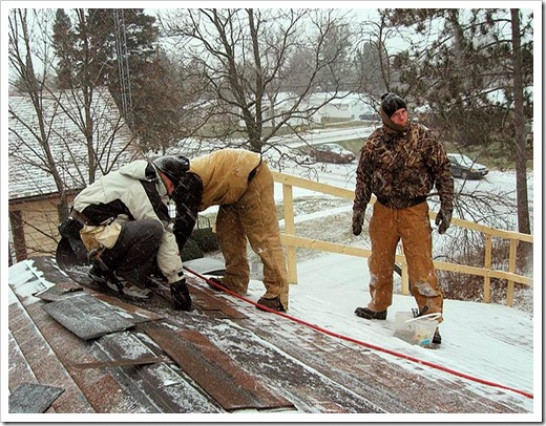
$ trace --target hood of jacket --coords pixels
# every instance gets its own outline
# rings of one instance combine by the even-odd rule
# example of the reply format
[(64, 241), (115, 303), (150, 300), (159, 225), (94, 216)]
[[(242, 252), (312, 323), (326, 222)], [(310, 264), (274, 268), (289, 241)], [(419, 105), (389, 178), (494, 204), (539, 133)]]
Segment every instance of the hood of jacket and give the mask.
[[(167, 189), (162, 179), (159, 177), (159, 173), (154, 165), (145, 160), (137, 160), (123, 166), (118, 170), (120, 174), (125, 176), (143, 181), (151, 182), (155, 182), (158, 192), (161, 197), (167, 196)], [(150, 173), (150, 170), (153, 170), (153, 173)]]
[(147, 160), (137, 160), (123, 166), (119, 169), (119, 173), (125, 176), (140, 180), (149, 181), (154, 181), (157, 177), (157, 175), (151, 179), (146, 175), (146, 170), (149, 164)]

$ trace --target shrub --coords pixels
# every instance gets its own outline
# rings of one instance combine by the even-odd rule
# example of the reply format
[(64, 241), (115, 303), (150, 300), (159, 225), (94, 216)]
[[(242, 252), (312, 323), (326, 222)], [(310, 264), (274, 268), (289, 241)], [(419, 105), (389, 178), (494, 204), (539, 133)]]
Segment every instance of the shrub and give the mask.
[(205, 257), (203, 252), (197, 243), (194, 239), (190, 237), (186, 242), (182, 251), (181, 255), (182, 261), (186, 261), (190, 260)]
[[(445, 298), (457, 300), (483, 302), (484, 277), (447, 271), (437, 271), (440, 287)], [(464, 265), (483, 267), (485, 255), (485, 241), (480, 245), (471, 244), (468, 240), (459, 240), (454, 240), (448, 261)], [(492, 269), (508, 270), (509, 246), (509, 241), (494, 239), (492, 250)], [(507, 281), (491, 278), (491, 297), (490, 301), (494, 303), (505, 304), (507, 295)], [(515, 292), (527, 290), (527, 286), (515, 282)], [(520, 269), (517, 273), (524, 274)]]
[(211, 252), (219, 249), (218, 243), (216, 237), (211, 228), (205, 228), (201, 229), (196, 229), (192, 234), (191, 239), (194, 240), (201, 250), (205, 253)]

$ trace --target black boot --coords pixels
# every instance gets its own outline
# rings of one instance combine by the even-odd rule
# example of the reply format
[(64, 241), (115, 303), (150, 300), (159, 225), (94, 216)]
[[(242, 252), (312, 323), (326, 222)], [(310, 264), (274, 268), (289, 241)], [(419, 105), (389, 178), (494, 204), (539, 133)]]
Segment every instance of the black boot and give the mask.
[(355, 311), (355, 314), (361, 318), (370, 319), (385, 320), (387, 316), (387, 310), (381, 311), (379, 312), (373, 311), (365, 307), (357, 307)]

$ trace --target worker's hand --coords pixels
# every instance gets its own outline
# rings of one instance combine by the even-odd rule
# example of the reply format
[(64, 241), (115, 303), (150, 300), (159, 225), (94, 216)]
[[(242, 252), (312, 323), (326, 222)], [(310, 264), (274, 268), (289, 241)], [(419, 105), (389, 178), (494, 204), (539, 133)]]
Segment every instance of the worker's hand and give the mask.
[(181, 280), (175, 282), (170, 285), (173, 307), (176, 310), (183, 310), (187, 311), (191, 310), (191, 298), (186, 283), (186, 279), (182, 278)]
[(358, 210), (354, 210), (353, 212), (352, 225), (352, 230), (353, 234), (357, 236), (361, 233), (364, 220), (364, 217), (365, 211)]
[(439, 213), (437, 215), (435, 221), (436, 226), (438, 226), (438, 233), (440, 234), (444, 234), (449, 227), (450, 225), (452, 215), (452, 211), (450, 210), (441, 208)]

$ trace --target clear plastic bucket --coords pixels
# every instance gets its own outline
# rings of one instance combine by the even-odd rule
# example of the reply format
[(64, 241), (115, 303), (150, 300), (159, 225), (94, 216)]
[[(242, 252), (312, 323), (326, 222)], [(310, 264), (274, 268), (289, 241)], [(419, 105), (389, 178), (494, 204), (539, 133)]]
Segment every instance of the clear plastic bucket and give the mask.
[(395, 327), (394, 336), (409, 343), (423, 346), (427, 346), (431, 344), (435, 331), (438, 326), (438, 320), (442, 314), (438, 313), (434, 313), (425, 315), (415, 318), (411, 312), (397, 312), (395, 318)]

